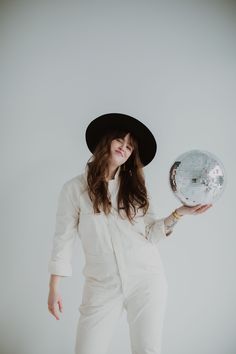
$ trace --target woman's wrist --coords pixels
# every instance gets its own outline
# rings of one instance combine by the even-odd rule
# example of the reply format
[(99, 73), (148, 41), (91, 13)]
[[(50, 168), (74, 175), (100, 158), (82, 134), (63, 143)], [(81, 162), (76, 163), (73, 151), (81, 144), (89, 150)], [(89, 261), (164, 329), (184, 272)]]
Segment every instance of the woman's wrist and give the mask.
[(184, 215), (180, 213), (178, 209), (179, 208), (175, 209), (172, 213), (172, 214), (176, 220), (178, 220)]
[(165, 228), (166, 232), (166, 236), (168, 236), (172, 233), (173, 229), (173, 228), (177, 223), (183, 215), (177, 210), (179, 209), (175, 209), (169, 216), (164, 219)]
[(57, 290), (59, 286), (60, 280), (61, 277), (59, 275), (51, 274), (50, 280), (49, 283), (49, 288), (53, 290)]

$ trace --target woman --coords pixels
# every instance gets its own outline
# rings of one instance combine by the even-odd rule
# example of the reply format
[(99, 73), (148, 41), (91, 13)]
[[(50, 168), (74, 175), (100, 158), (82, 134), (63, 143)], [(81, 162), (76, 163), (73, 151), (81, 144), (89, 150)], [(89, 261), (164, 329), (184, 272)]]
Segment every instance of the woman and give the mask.
[(158, 219), (146, 187), (143, 169), (154, 158), (156, 151), (156, 141), (149, 129), (140, 121), (130, 116), (117, 113), (109, 113), (98, 117), (89, 124), (86, 131), (86, 142), (93, 155), (87, 164), (85, 172), (64, 183), (59, 197), (52, 253), (49, 264), (50, 280), (50, 289), (48, 299), (48, 309), (55, 318), (59, 319), (57, 308), (63, 313), (62, 299), (58, 289), (60, 276), (72, 276), (71, 262), (75, 238), (79, 235), (85, 256), (85, 265), (82, 271), (85, 279), (81, 303), (79, 307), (80, 316), (77, 327), (75, 349), (75, 354), (107, 354), (116, 323), (125, 308), (129, 326), (132, 354), (161, 354), (161, 342), (168, 287), (163, 266), (158, 249), (158, 242), (171, 234), (174, 226), (183, 215), (203, 213), (212, 205), (199, 205), (194, 207), (180, 206), (166, 218)]

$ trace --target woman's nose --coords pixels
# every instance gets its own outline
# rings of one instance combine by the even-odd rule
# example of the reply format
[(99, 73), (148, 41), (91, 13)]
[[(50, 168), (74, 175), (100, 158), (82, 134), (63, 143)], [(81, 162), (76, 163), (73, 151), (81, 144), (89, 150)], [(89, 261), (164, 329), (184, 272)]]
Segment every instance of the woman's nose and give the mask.
[(120, 146), (119, 150), (123, 153), (124, 153), (124, 146), (122, 146), (124, 145)]

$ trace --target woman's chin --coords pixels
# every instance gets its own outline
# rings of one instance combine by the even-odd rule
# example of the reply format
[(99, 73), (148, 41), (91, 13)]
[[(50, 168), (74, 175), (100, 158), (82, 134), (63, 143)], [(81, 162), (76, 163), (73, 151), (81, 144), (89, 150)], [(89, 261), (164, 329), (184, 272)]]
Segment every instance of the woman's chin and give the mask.
[(119, 166), (118, 167), (122, 164), (124, 163), (122, 156), (121, 158), (120, 158), (116, 156), (112, 159), (112, 161), (111, 162), (115, 165)]

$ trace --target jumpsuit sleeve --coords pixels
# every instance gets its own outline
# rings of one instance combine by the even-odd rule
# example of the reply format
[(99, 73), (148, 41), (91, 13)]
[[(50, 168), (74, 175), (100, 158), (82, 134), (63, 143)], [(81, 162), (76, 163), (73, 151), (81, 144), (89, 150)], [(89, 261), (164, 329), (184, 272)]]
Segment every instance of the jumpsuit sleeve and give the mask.
[(146, 234), (146, 238), (152, 243), (157, 243), (162, 239), (166, 238), (167, 234), (166, 235), (166, 230), (164, 222), (165, 218), (158, 218), (156, 209), (153, 203), (151, 198), (149, 196), (149, 207), (146, 214), (144, 216), (145, 230)]
[(77, 226), (79, 221), (79, 210), (75, 207), (75, 203), (73, 201), (72, 191), (67, 181), (62, 187), (58, 197), (57, 206), (55, 229), (54, 234), (51, 255), (48, 265), (48, 269), (49, 273), (62, 276), (72, 276), (72, 268), (71, 261), (76, 238), (78, 234), (77, 230)]

